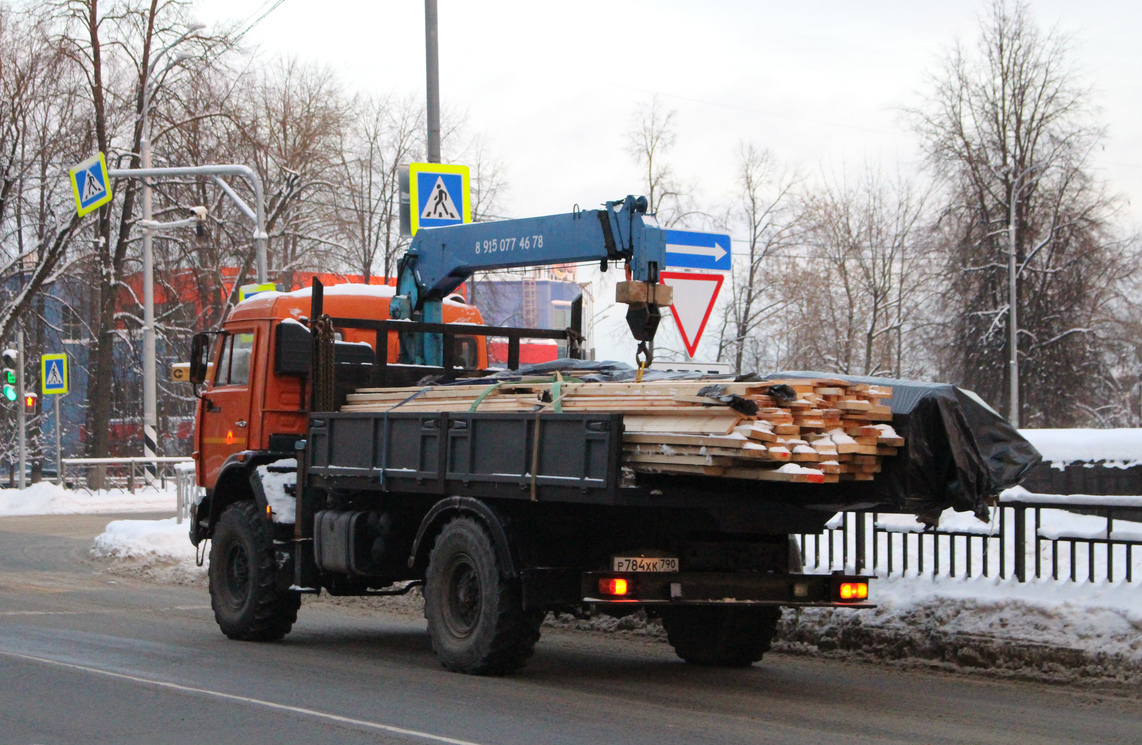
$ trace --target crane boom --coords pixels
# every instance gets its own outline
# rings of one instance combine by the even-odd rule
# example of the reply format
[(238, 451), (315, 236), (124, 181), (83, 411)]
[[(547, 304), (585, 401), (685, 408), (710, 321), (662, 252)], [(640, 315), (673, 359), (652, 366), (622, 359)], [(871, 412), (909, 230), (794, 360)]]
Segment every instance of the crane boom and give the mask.
[[(557, 215), (468, 224), (419, 230), (398, 266), (397, 293), (390, 304), (392, 318), (442, 323), (442, 300), (477, 271), (597, 261), (605, 271), (610, 263), (623, 261), (630, 271), (630, 282), (620, 290), (620, 301), (628, 303), (628, 323), (637, 341), (652, 342), (660, 318), (659, 305), (670, 305), (669, 292), (657, 287), (660, 270), (665, 267), (665, 231), (659, 227), (653, 215), (648, 213), (645, 197), (628, 196), (622, 200), (608, 201), (602, 210), (577, 210)], [(441, 365), (442, 341), (439, 334), (426, 334), (401, 345), (410, 351), (408, 363)], [(640, 285), (646, 288), (630, 291), (630, 285)]]

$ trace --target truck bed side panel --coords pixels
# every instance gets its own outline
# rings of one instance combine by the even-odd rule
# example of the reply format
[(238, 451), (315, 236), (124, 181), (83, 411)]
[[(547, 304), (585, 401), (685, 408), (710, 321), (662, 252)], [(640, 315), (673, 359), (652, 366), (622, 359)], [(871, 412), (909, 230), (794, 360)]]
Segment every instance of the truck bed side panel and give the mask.
[(410, 413), (388, 412), (384, 413), (318, 413), (311, 416), (309, 473), (318, 479), (351, 476), (356, 487), (405, 492), (607, 504), (616, 503), (621, 473), (622, 418), (620, 414), (540, 414)]

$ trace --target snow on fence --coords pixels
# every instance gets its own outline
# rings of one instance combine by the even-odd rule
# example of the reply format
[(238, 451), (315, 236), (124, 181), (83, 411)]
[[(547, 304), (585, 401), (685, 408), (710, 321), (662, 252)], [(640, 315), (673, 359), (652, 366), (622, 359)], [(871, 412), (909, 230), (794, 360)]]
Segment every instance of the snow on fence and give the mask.
[(176, 523), (181, 524), (184, 520), (188, 520), (191, 506), (199, 501), (198, 496), (203, 489), (197, 485), (195, 463), (193, 459), (189, 459), (174, 465), (174, 473), (176, 484)]
[[(60, 484), (66, 488), (89, 491), (112, 488), (124, 488), (133, 494), (139, 488), (166, 489), (167, 481), (174, 478), (176, 464), (189, 462), (193, 463), (193, 459), (188, 457), (172, 457), (140, 458), (129, 457), (125, 458), (66, 458), (61, 460)], [(155, 477), (149, 484), (146, 474), (148, 465), (153, 465)]]
[(1004, 493), (989, 522), (980, 521), (970, 514), (945, 512), (937, 529), (927, 530), (911, 516), (858, 511), (837, 514), (822, 534), (802, 534), (799, 539), (806, 572), (868, 572), (881, 576), (1013, 577), (1024, 582), (1032, 571), (1035, 578), (1048, 577), (1076, 582), (1142, 581), (1142, 523), (1120, 519), (1119, 514), (1137, 515), (1142, 506), (1141, 496), (1112, 496), (1033, 494), (1017, 487)]

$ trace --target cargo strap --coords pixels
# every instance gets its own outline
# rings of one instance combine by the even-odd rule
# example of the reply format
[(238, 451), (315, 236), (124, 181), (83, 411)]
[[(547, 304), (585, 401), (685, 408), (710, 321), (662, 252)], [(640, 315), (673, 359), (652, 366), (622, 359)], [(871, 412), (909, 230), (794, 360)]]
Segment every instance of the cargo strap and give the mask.
[(537, 502), (537, 474), (539, 463), (540, 434), (541, 420), (539, 411), (536, 411), (535, 415), (532, 448), (532, 455), (530, 473), (530, 498), (532, 502)]
[(501, 381), (490, 386), (481, 393), (470, 405), (469, 412), (476, 412), (480, 404), (494, 391), (502, 385), (504, 381)]
[(561, 401), (562, 397), (561, 388), (563, 381), (561, 374), (557, 371), (556, 371), (552, 389), (553, 401), (552, 400), (554, 413), (562, 413), (562, 405)]
[(431, 389), (431, 387), (426, 387), (419, 390), (413, 394), (395, 404), (386, 411), (391, 411), (419, 397)]
[(562, 398), (571, 393), (573, 391), (562, 391), (562, 384), (565, 382), (557, 371), (556, 378), (553, 382), (552, 392), (552, 400), (538, 403), (534, 411), (538, 413), (549, 406), (551, 406), (554, 413), (562, 413)]

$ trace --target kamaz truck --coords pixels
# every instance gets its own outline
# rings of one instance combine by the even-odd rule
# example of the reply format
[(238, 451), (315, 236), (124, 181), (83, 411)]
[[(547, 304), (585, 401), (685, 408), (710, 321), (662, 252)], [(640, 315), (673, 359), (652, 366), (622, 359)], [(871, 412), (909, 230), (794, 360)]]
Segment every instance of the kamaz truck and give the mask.
[[(387, 596), (422, 588), (431, 646), (446, 669), (473, 674), (506, 673), (526, 663), (548, 611), (588, 609), (620, 616), (640, 610), (660, 618), (679, 657), (696, 665), (749, 666), (767, 652), (784, 606), (869, 607), (867, 575), (804, 573), (793, 534), (818, 533), (839, 509), (911, 510), (915, 505), (863, 484), (801, 485), (682, 476), (636, 475), (622, 468), (623, 414), (609, 413), (404, 412), (399, 405), (380, 412), (340, 412), (349, 393), (364, 388), (437, 384), (518, 374), (520, 339), (559, 338), (579, 357), (580, 318), (561, 331), (490, 327), (454, 291), (477, 270), (583, 262), (627, 272), (618, 288), (642, 365), (648, 365), (661, 309), (671, 300), (658, 275), (664, 266), (665, 238), (641, 197), (626, 197), (593, 211), (420, 230), (400, 263), (396, 287), (345, 285), (257, 295), (236, 305), (217, 330), (193, 337), (189, 375), (198, 388), (194, 459), (204, 496), (192, 508), (190, 539), (209, 556), (209, 587), (214, 614), (223, 633), (237, 640), (274, 641), (291, 631), (304, 594)], [(508, 370), (487, 370), (486, 348), (490, 337), (508, 342)], [(972, 498), (999, 490), (994, 478), (977, 489)]]

